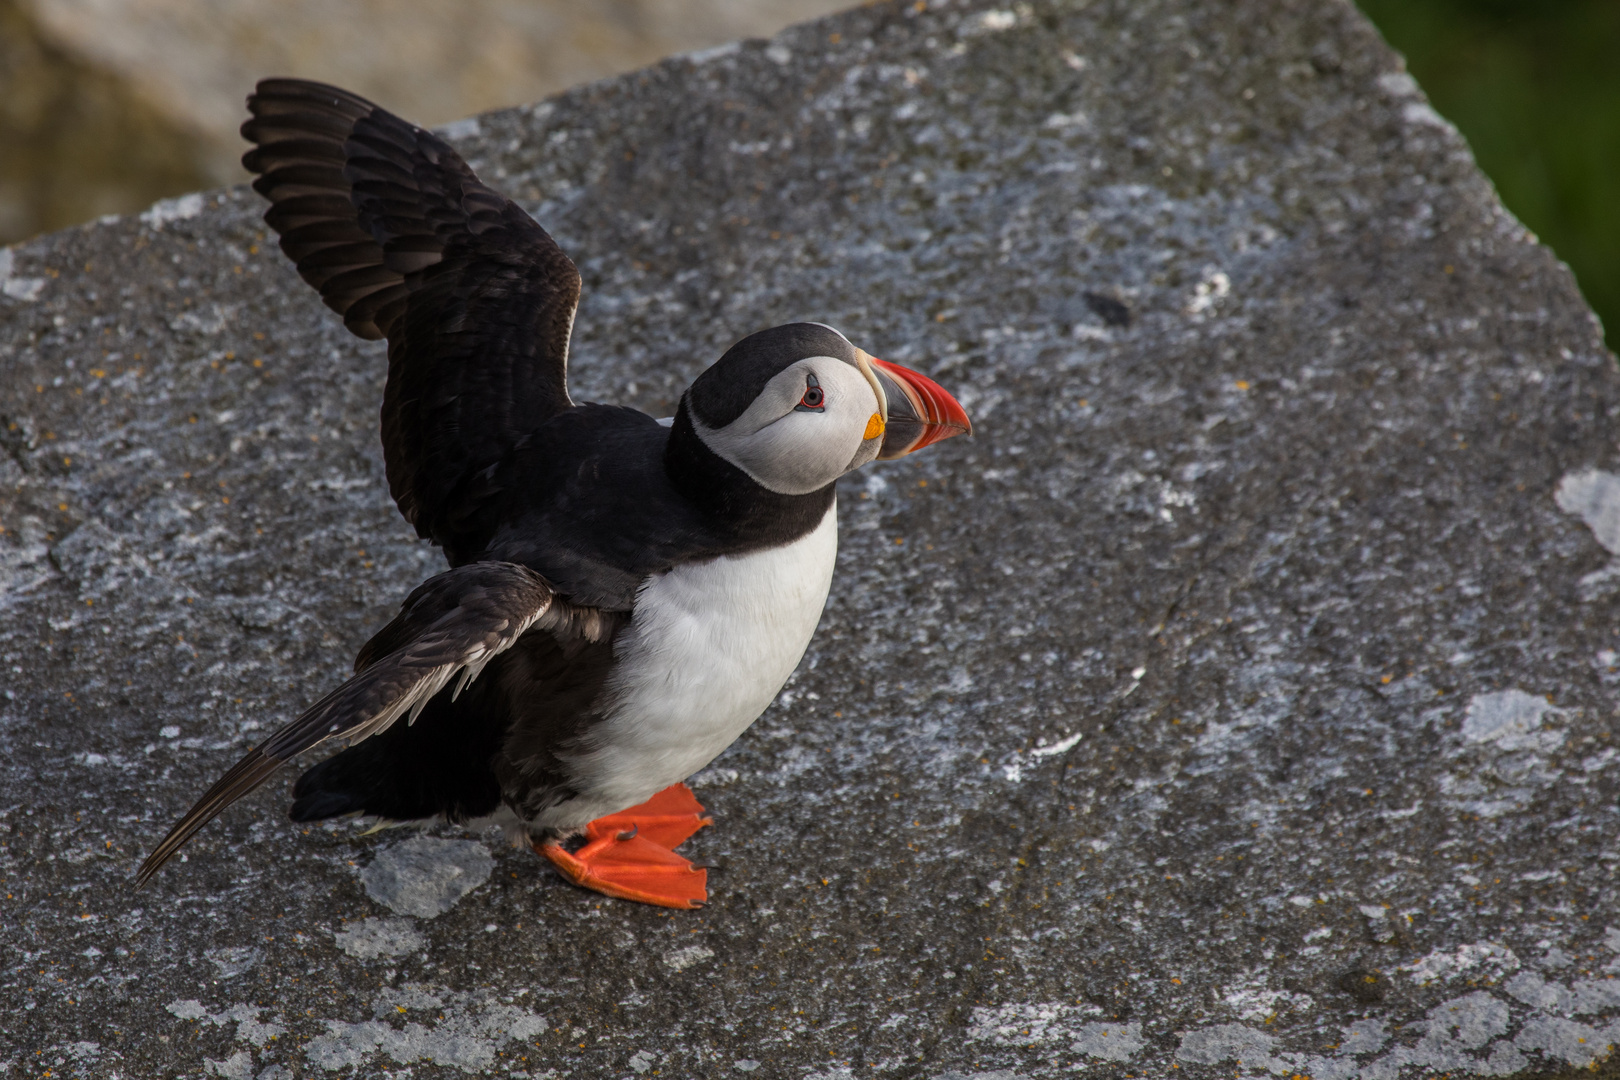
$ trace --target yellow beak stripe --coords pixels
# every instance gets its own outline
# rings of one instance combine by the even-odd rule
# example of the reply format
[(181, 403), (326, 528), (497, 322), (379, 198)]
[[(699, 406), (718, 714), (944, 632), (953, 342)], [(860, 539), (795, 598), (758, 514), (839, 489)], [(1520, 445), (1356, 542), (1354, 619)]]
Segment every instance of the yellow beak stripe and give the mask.
[(880, 413), (873, 413), (867, 423), (863, 439), (868, 440), (875, 438), (883, 434), (886, 425)]

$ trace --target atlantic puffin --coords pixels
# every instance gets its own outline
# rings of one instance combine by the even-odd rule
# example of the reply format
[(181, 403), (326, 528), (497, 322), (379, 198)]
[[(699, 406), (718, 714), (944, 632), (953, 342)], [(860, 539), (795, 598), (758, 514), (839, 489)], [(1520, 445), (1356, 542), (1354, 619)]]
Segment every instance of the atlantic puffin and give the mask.
[(381, 430), (389, 491), (407, 522), (444, 552), (450, 568), (422, 583), (357, 655), (353, 676), (246, 755), (203, 795), (144, 861), (135, 879), (141, 886), (201, 827), (299, 753), (333, 739), (348, 745), (297, 780), (289, 816), (298, 823), (361, 814), (385, 823), (498, 821), (577, 884), (617, 897), (684, 909), (706, 901), (706, 873), (671, 850), (709, 821), (683, 781), (717, 756), (766, 709), (801, 659), (822, 614), (835, 566), (837, 479), (869, 462), (908, 454), (972, 427), (961, 405), (929, 378), (872, 356), (821, 323), (784, 324), (742, 337), (692, 383), (666, 421), (626, 407), (571, 401), (565, 370), (581, 279), (572, 262), (528, 212), (482, 183), (444, 140), (345, 90), (281, 77), (258, 82), (241, 134), (255, 146), (243, 158), (286, 256), (356, 336), (388, 340)]

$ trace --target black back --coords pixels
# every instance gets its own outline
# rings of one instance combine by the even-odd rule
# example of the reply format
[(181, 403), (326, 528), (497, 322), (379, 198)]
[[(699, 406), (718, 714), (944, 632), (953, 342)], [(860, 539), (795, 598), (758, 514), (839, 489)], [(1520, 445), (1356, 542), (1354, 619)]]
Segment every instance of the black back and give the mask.
[(683, 563), (786, 544), (813, 530), (833, 504), (834, 485), (806, 495), (781, 495), (763, 488), (737, 468), (714, 454), (696, 435), (684, 400), (670, 429), (636, 410), (588, 403), (553, 417), (480, 482), (477, 511), (458, 522), (453, 543), (445, 548), (453, 565), (487, 559), (518, 563), (537, 569), (570, 603), (618, 611), (630, 611), (637, 587), (649, 576)]

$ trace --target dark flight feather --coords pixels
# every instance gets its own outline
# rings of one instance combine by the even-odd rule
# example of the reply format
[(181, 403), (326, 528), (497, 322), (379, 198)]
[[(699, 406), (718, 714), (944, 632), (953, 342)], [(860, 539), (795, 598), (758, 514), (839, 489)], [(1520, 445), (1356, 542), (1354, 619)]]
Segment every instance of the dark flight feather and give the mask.
[(257, 84), (241, 134), (256, 145), (242, 160), (258, 177), (253, 186), (271, 202), (264, 218), (281, 237), (281, 247), (351, 331), (366, 339), (388, 338), (389, 371), (382, 413), (382, 431), (390, 494), (419, 535), (453, 548), (457, 524), (489, 490), (467, 482), (502, 459), (543, 421), (570, 407), (565, 364), (581, 284), (577, 269), (547, 233), (523, 209), (481, 183), (447, 142), (344, 90), (304, 80), (268, 79)]
[(408, 596), (399, 615), (362, 649), (356, 675), (246, 755), (204, 794), (144, 861), (136, 877), (137, 888), (146, 882), (190, 837), (232, 803), (261, 785), (287, 760), (330, 739), (346, 738), (351, 746), (389, 727), (404, 714), (414, 715), (459, 676), (452, 698), (479, 676), (487, 662), (511, 647), (531, 627), (593, 641), (610, 632), (610, 621), (589, 609), (578, 609), (557, 600), (550, 586), (535, 572), (512, 563), (480, 562), (448, 571), (426, 581)]

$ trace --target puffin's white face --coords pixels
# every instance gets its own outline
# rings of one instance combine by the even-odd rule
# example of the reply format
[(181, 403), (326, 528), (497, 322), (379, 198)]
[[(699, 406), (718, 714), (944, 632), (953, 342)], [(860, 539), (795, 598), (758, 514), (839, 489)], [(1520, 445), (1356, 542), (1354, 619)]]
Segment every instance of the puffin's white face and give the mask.
[(852, 470), (876, 458), (882, 446), (887, 408), (881, 384), (871, 370), (831, 356), (812, 356), (793, 363), (771, 379), (745, 411), (725, 427), (711, 428), (693, 418), (698, 437), (717, 455), (746, 472), (756, 483), (779, 494), (802, 495), (817, 491)]

